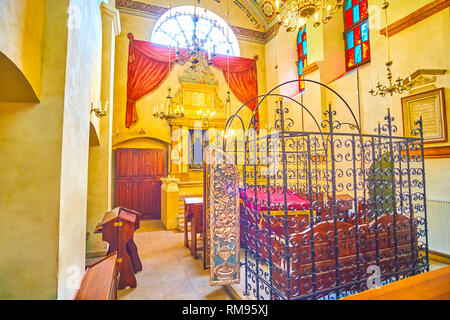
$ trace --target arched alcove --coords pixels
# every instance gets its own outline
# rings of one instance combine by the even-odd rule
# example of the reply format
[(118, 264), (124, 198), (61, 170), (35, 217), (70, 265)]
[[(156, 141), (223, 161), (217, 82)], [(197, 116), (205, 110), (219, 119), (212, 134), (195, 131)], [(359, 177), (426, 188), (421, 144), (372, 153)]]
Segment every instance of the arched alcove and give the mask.
[(24, 75), (16, 65), (4, 54), (0, 51), (0, 102), (8, 102), (31, 103), (38, 103), (39, 100), (36, 94), (31, 85), (28, 81)]

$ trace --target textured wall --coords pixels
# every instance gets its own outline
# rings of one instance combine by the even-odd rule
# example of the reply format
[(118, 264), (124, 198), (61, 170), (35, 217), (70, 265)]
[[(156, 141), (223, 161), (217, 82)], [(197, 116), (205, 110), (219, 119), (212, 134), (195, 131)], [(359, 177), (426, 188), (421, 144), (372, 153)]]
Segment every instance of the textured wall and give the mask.
[[(43, 51), (42, 42), (44, 33), (44, 29), (46, 9), (46, 0), (2, 0), (0, 3), (0, 51), (8, 57), (17, 67), (23, 74), (25, 78), (29, 83), (36, 98), (40, 98), (41, 90), (42, 57)], [(20, 91), (27, 87), (20, 87)], [(8, 90), (14, 90), (14, 87)]]
[(3, 221), (0, 227), (0, 299), (54, 299), (57, 295), (58, 229), (62, 137), (67, 34), (60, 31), (65, 29), (67, 1), (54, 0), (48, 1), (42, 69), (42, 81), (41, 104), (0, 104), (0, 147), (1, 151), (0, 164), (0, 180), (2, 184), (0, 191), (0, 203)]
[[(0, 299), (71, 299), (84, 271), (86, 208), (90, 112), (90, 102), (99, 93), (92, 89), (98, 87), (100, 67), (98, 55), (101, 50), (101, 39), (100, 0), (47, 0), (46, 6), (45, 32), (43, 38), (42, 76), (40, 103), (36, 104), (0, 103), (0, 128), (1, 136), (0, 179), (2, 183), (0, 202), (5, 223), (0, 226)], [(18, 20), (18, 15), (11, 15), (9, 24), (13, 25), (30, 22)], [(68, 24), (68, 10), (70, 3), (69, 18), (76, 16), (80, 23)], [(10, 46), (14, 47), (17, 43), (11, 41)], [(11, 56), (11, 60), (21, 60)], [(73, 11), (74, 6), (80, 9)]]

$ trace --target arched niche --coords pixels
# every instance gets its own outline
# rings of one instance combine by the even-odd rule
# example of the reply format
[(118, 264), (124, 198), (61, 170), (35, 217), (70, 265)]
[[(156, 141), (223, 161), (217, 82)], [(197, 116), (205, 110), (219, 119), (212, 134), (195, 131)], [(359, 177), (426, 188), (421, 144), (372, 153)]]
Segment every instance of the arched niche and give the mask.
[(31, 103), (39, 103), (39, 100), (36, 94), (31, 85), (28, 81), (24, 75), (16, 65), (4, 54), (0, 51), (0, 102), (8, 102)]
[(141, 148), (146, 149), (144, 148), (153, 149), (161, 149), (168, 150), (170, 144), (162, 140), (152, 137), (147, 136), (143, 136), (141, 137), (134, 137), (117, 142), (113, 145), (113, 150), (114, 150), (118, 148)]
[(89, 141), (89, 147), (96, 146), (100, 145), (100, 142), (98, 134), (96, 129), (92, 122), (90, 122), (90, 126)]

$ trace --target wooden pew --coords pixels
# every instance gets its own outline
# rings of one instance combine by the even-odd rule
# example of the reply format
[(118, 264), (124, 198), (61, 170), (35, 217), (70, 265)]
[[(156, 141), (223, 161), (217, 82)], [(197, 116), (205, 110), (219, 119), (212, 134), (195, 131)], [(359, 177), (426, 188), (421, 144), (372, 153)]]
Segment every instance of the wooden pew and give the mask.
[(117, 252), (114, 252), (88, 267), (82, 278), (80, 286), (72, 300), (117, 300), (117, 276), (118, 278), (117, 269)]
[(388, 284), (375, 289), (368, 290), (342, 299), (340, 300), (450, 300), (450, 266), (446, 266), (435, 270), (414, 276)]

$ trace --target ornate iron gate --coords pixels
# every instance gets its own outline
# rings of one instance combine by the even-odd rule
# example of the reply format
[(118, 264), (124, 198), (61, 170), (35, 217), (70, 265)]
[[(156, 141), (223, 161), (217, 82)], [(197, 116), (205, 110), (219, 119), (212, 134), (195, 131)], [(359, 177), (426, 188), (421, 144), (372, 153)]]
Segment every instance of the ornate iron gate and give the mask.
[[(244, 105), (227, 122), (228, 133), (236, 121), (243, 129), (242, 135), (226, 136), (223, 143), (224, 150), (235, 159), (241, 174), (241, 277), (245, 284), (244, 294), (256, 299), (336, 299), (429, 270), (422, 122), (420, 118), (416, 123), (417, 127), (410, 137), (397, 136), (397, 128), (389, 111), (372, 133), (361, 133), (360, 126), (350, 107), (335, 91), (320, 83), (310, 80), (303, 81), (314, 83), (332, 91), (345, 104), (354, 122), (340, 122), (335, 111), (330, 105), (320, 125), (309, 109), (296, 100), (272, 92), (283, 85), (298, 81), (294, 80), (278, 86), (262, 97), (247, 128), (239, 114)], [(289, 110), (279, 100), (276, 111), (278, 117), (274, 130), (264, 133), (258, 132), (255, 114), (262, 102), (269, 96), (281, 97), (304, 109), (318, 128), (315, 132), (293, 131), (294, 123)]]

